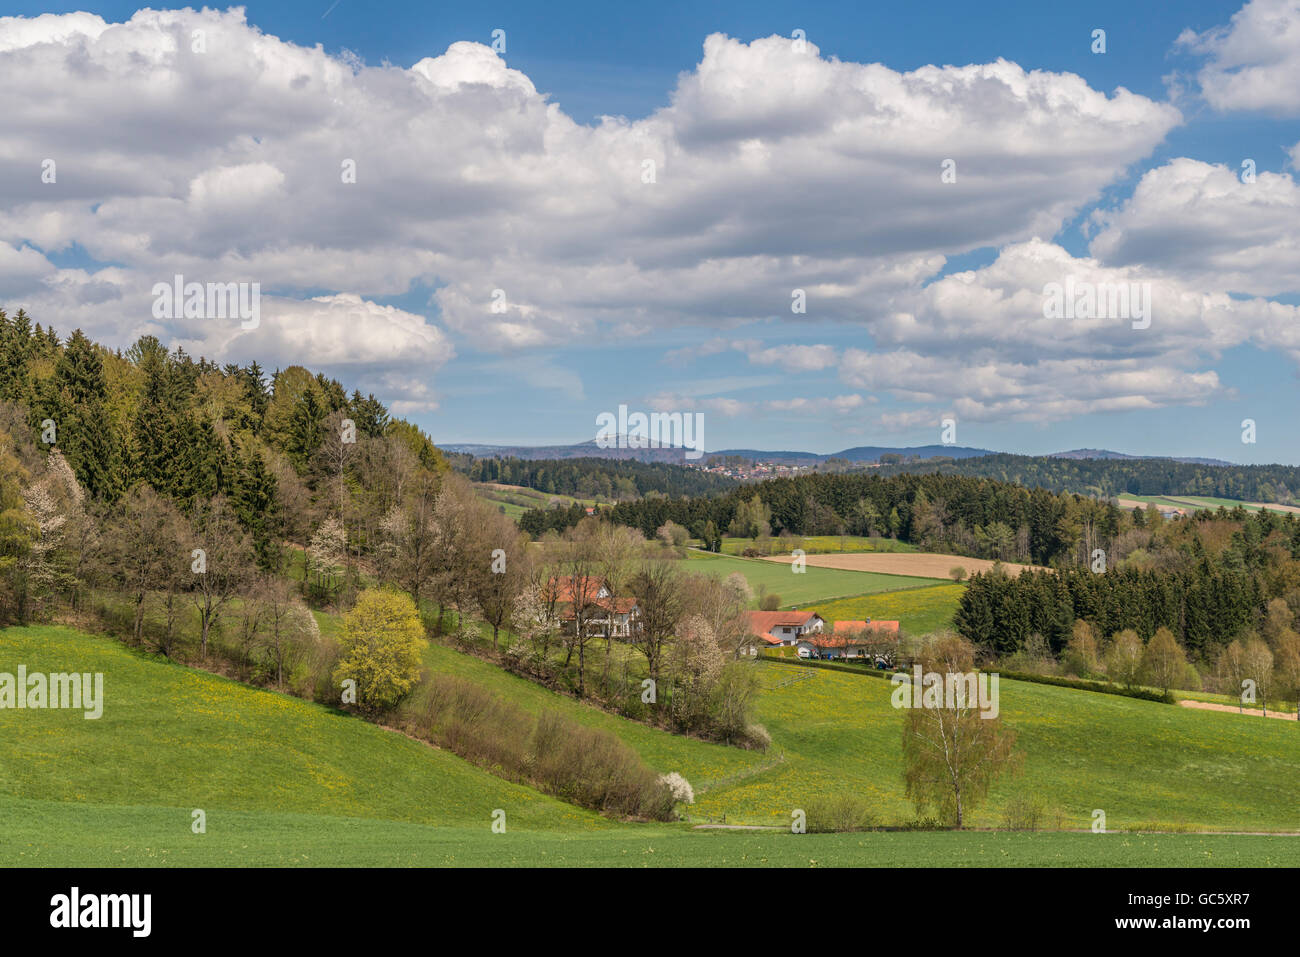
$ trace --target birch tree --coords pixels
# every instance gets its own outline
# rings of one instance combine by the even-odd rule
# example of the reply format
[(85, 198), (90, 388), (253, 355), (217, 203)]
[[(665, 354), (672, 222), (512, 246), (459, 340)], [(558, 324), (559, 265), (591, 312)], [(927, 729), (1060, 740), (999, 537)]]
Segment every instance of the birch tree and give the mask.
[[(911, 707), (904, 710), (903, 745), (905, 792), (922, 814), (932, 809), (960, 830), (971, 813), (985, 799), (992, 783), (1004, 772), (1018, 768), (1020, 756), (1015, 749), (1015, 732), (1003, 726), (1001, 716), (986, 718), (975, 700), (955, 698), (950, 708), (946, 695), (941, 706)], [(973, 673), (974, 647), (956, 635), (946, 635), (926, 646), (920, 657), (923, 670), (944, 676)]]

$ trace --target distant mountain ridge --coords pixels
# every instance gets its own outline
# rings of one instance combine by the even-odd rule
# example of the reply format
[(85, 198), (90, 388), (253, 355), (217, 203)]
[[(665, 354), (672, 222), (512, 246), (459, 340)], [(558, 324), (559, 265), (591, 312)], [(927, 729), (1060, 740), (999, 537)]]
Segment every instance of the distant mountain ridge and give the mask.
[[(543, 446), (495, 445), (467, 443), (439, 445), (443, 450), (480, 457), (513, 457), (525, 460), (583, 458), (633, 459), (644, 462), (661, 462), (698, 465), (711, 457), (733, 456), (755, 461), (794, 465), (818, 464), (833, 458), (856, 462), (878, 462), (883, 455), (900, 455), (905, 459), (928, 459), (939, 457), (962, 459), (1001, 454), (992, 450), (963, 446), (929, 445), (914, 447), (859, 446), (828, 454), (789, 450), (727, 449), (706, 452), (701, 458), (680, 447), (644, 448), (619, 447), (601, 448), (594, 439), (582, 443)], [(1103, 449), (1076, 449), (1048, 454), (1042, 457), (1069, 459), (1114, 459), (1118, 460), (1165, 459), (1181, 463), (1214, 466), (1231, 466), (1237, 464), (1216, 458), (1136, 455)]]
[(1215, 458), (1192, 457), (1150, 456), (1133, 455), (1109, 450), (1089, 449), (1078, 449), (1064, 452), (1052, 453), (1049, 457), (1069, 459), (1117, 459), (1122, 460), (1129, 459), (1166, 458), (1180, 463), (1218, 466), (1232, 466), (1238, 464), (1229, 461)]
[(787, 463), (806, 462), (819, 462), (834, 458), (857, 462), (867, 462), (878, 461), (882, 455), (895, 454), (908, 458), (914, 457), (924, 459), (943, 456), (955, 459), (977, 457), (996, 453), (991, 450), (959, 446), (937, 445), (928, 445), (916, 447), (884, 447), (868, 446), (856, 447), (829, 454), (786, 451), (770, 451), (747, 449), (730, 449), (707, 453), (714, 456), (740, 456), (758, 461)]

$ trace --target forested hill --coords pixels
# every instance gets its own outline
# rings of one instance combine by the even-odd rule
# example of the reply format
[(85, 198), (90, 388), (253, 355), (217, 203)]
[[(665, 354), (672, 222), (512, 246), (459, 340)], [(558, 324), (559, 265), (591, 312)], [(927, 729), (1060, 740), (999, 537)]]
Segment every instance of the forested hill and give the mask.
[(358, 539), (372, 539), (384, 514), (397, 498), (397, 488), (417, 473), (440, 474), (448, 465), (429, 437), (412, 424), (394, 417), (374, 395), (348, 394), (339, 382), (296, 365), (268, 374), (256, 363), (219, 365), (168, 349), (155, 337), (145, 336), (124, 352), (106, 349), (76, 330), (64, 340), (20, 311), (9, 317), (0, 309), (0, 453), (11, 443), (20, 463), (43, 468), (47, 454), (57, 448), (93, 506), (112, 506), (143, 485), (188, 513), (220, 496), (229, 502), (256, 545), (260, 562), (270, 563), (280, 540), (304, 541), (325, 513), (336, 510), (353, 484), (364, 490), (341, 520), (356, 525)]
[(603, 500), (628, 500), (656, 494), (674, 497), (717, 494), (734, 488), (738, 482), (730, 478), (698, 469), (666, 463), (596, 458), (577, 458), (558, 460), (526, 460), (514, 457), (478, 458), (467, 454), (445, 453), (448, 461), (454, 469), (476, 482), (495, 483), (527, 487), (545, 493)]
[(1069, 492), (1107, 498), (1125, 494), (1208, 496), (1254, 502), (1300, 504), (1300, 468), (1282, 465), (1210, 465), (1164, 458), (1086, 459), (1028, 456), (999, 453), (973, 458), (954, 459), (939, 458), (918, 462), (882, 465), (874, 471), (884, 476), (912, 473), (937, 473), (993, 479), (1061, 493)]

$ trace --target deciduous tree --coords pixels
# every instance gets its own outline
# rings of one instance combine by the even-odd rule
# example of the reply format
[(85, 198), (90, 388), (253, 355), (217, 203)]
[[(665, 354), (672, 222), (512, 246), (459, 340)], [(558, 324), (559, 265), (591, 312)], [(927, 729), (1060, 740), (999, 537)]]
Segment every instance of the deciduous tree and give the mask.
[(1182, 675), (1187, 663), (1186, 655), (1169, 629), (1162, 626), (1158, 628), (1144, 650), (1142, 660), (1142, 673), (1147, 683), (1166, 693)]
[(110, 518), (104, 560), (116, 584), (131, 596), (134, 606), (133, 634), (136, 642), (142, 641), (146, 598), (152, 590), (166, 589), (191, 562), (190, 548), (182, 536), (182, 519), (174, 507), (147, 485), (139, 486), (117, 503)]
[[(912, 707), (904, 710), (903, 749), (905, 792), (923, 814), (932, 809), (959, 829), (982, 800), (997, 777), (1018, 767), (1021, 757), (1015, 749), (1015, 732), (1003, 726), (1001, 715), (987, 717), (970, 697), (954, 701), (950, 708), (946, 696), (942, 707)], [(973, 646), (956, 635), (945, 635), (922, 650), (920, 661), (924, 670), (944, 676), (973, 673)]]
[(341, 642), (341, 658), (334, 671), (334, 681), (340, 687), (345, 680), (356, 681), (357, 707), (368, 712), (383, 712), (395, 706), (414, 686), (419, 677), (422, 649), (428, 645), (415, 605), (409, 596), (395, 590), (368, 589), (360, 593), (356, 605), (345, 617)]
[(197, 506), (192, 526), (191, 570), (194, 574), (193, 600), (200, 616), (201, 638), (201, 656), (206, 658), (211, 630), (218, 620), (225, 605), (252, 578), (253, 556), (249, 540), (226, 499), (220, 496)]

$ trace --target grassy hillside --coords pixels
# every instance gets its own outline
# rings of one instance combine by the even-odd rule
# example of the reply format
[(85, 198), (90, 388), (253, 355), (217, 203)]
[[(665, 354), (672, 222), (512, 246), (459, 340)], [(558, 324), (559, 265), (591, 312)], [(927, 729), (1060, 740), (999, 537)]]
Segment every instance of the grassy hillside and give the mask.
[(937, 579), (844, 570), (809, 567), (802, 573), (793, 573), (791, 565), (692, 550), (688, 552), (689, 571), (713, 574), (724, 578), (735, 572), (742, 574), (756, 593), (765, 585), (768, 594), (778, 594), (784, 607), (804, 607), (813, 602), (835, 598), (934, 585)]
[(585, 505), (595, 505), (595, 499), (578, 499), (568, 495), (553, 493), (546, 493), (531, 488), (493, 483), (474, 483), (473, 487), (475, 494), (504, 510), (505, 514), (516, 520), (528, 509), (539, 508), (549, 508), (555, 503), (567, 507), (578, 501)]
[[(647, 725), (611, 714), (572, 698), (554, 693), (531, 681), (511, 674), (491, 663), (432, 642), (425, 653), (425, 663), (434, 673), (453, 674), (488, 688), (528, 711), (554, 710), (582, 724), (614, 733), (636, 750), (651, 767), (663, 773), (676, 771), (684, 775), (698, 794), (719, 782), (742, 776), (771, 763), (777, 756), (703, 741), (651, 728)], [(603, 647), (594, 641), (588, 653), (592, 674), (599, 674), (603, 658)], [(418, 710), (422, 704), (418, 691), (410, 706)], [(615, 651), (626, 651), (626, 646), (615, 645)]]
[(874, 619), (881, 620), (898, 620), (904, 630), (911, 634), (922, 635), (950, 627), (966, 585), (949, 583), (884, 592), (844, 599), (810, 602), (807, 607), (829, 621)]
[[(1198, 711), (1122, 697), (1002, 680), (1000, 692), (1002, 716), (1017, 733), (1025, 758), (1023, 775), (997, 783), (987, 805), (975, 815), (974, 826), (997, 826), (1005, 801), (1015, 794), (1034, 795), (1061, 812), (1065, 828), (1090, 828), (1094, 808), (1106, 811), (1108, 828), (1178, 828), (1216, 830), (1300, 830), (1300, 810), (1295, 801), (1295, 782), (1300, 779), (1300, 737), (1294, 724), (1242, 715)], [(796, 669), (778, 664), (761, 663), (768, 688), (759, 700), (758, 715), (787, 759), (773, 769), (702, 796), (695, 809), (698, 814), (748, 823), (787, 823), (791, 811), (817, 795), (848, 789), (866, 795), (889, 824), (914, 815), (901, 784), (901, 716), (890, 704), (891, 685), (884, 680), (817, 669), (815, 678), (775, 688)]]
[[(1300, 737), (1294, 725), (1232, 714), (1201, 712), (1127, 698), (1005, 680), (1000, 685), (1002, 713), (1018, 734), (1026, 756), (1023, 776), (1000, 782), (974, 825), (998, 827), (1006, 800), (1017, 793), (1035, 796), (1061, 815), (1064, 828), (1090, 828), (1093, 809), (1105, 809), (1111, 829), (1300, 830), (1300, 813), (1293, 800), (1293, 782), (1300, 778)], [(757, 663), (764, 688), (754, 716), (772, 733), (773, 746), (766, 754), (738, 750), (661, 732), (549, 692), (494, 665), (443, 646), (431, 645), (425, 659), (432, 670), (457, 674), (490, 687), (527, 709), (556, 708), (572, 719), (616, 733), (658, 771), (680, 771), (696, 788), (696, 804), (689, 810), (692, 821), (788, 825), (790, 812), (813, 797), (850, 789), (868, 796), (882, 824), (897, 825), (916, 816), (901, 786), (901, 716), (890, 704), (891, 685), (883, 679), (818, 670), (813, 678), (782, 685), (797, 669), (779, 664)], [(963, 588), (952, 584), (896, 594), (907, 596)], [(592, 651), (593, 668), (598, 668), (600, 649)]]
[(210, 819), (225, 811), (371, 818), (428, 825), (489, 826), (492, 810), (501, 807), (520, 829), (567, 830), (610, 826), (600, 817), (490, 775), (453, 756), (353, 717), (281, 694), (250, 688), (232, 681), (137, 654), (112, 640), (91, 638), (63, 627), (24, 627), (0, 631), (0, 671), (13, 672), (22, 663), (31, 671), (104, 672), (106, 701), (102, 718), (87, 721), (81, 712), (61, 710), (0, 710), (0, 794), (11, 798), (184, 809), (178, 825), (189, 831), (189, 809), (204, 808)]
[[(790, 812), (816, 796), (850, 789), (867, 795), (884, 825), (915, 816), (903, 794), (899, 761), (900, 714), (889, 705), (890, 683), (881, 679), (822, 671), (796, 683), (778, 686), (796, 668), (756, 662), (766, 687), (756, 715), (771, 731), (775, 746), (765, 755), (669, 735), (559, 696), (446, 646), (430, 646), (429, 667), (483, 683), (528, 709), (551, 708), (619, 735), (659, 770), (679, 770), (697, 787), (692, 819), (777, 825), (783, 830), (767, 832), (697, 831), (682, 825), (619, 824), (497, 779), (447, 754), (347, 715), (171, 664), (61, 627), (28, 627), (0, 631), (0, 669), (104, 671), (106, 712), (97, 722), (70, 711), (0, 711), (0, 865), (473, 865), (749, 866), (1090, 864), (1103, 866), (1300, 865), (1300, 838), (1183, 835), (946, 833), (789, 834)], [(1003, 804), (1014, 794), (1036, 795), (1061, 812), (1065, 827), (1088, 828), (1093, 808), (1105, 809), (1110, 829), (1297, 830), (1294, 782), (1300, 779), (1300, 749), (1294, 725), (1009, 681), (1001, 686), (1001, 707), (1027, 755), (1023, 776), (999, 783), (974, 825), (997, 826)], [(191, 809), (207, 811), (207, 834), (190, 833)], [(491, 811), (507, 810), (507, 834), (490, 832)]]

